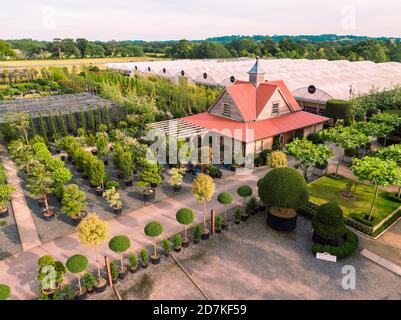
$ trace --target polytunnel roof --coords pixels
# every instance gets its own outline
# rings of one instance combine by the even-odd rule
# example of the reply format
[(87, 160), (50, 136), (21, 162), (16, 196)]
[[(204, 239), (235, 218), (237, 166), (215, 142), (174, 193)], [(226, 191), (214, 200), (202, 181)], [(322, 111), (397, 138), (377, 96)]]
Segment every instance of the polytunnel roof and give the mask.
[[(283, 79), (291, 92), (314, 85), (319, 93), (324, 92), (328, 96), (322, 95), (313, 100), (330, 97), (341, 99), (350, 99), (350, 89), (353, 95), (359, 95), (369, 93), (372, 89), (387, 90), (401, 84), (401, 63), (392, 62), (382, 63), (375, 63), (368, 61), (351, 62), (343, 60), (333, 61), (323, 60), (289, 59), (259, 59), (260, 66), (265, 72), (265, 80)], [(237, 80), (248, 81), (248, 72), (255, 63), (255, 59), (240, 58), (238, 59), (216, 59), (194, 60), (170, 60), (148, 61), (121, 63), (107, 63), (106, 66), (110, 68), (138, 72), (149, 73), (148, 68), (155, 74), (160, 74), (165, 70), (165, 77), (174, 78), (183, 74), (197, 82), (212, 85), (228, 85), (232, 76)]]

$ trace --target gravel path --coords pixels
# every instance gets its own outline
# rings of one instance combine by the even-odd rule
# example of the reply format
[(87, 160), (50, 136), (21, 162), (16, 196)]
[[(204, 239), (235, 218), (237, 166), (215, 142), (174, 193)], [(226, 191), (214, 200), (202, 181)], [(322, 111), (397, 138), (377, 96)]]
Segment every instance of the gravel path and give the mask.
[[(199, 284), (209, 297), (213, 299), (381, 299), (400, 299), (401, 278), (357, 254), (338, 263), (334, 263), (317, 260), (311, 253), (311, 236), (312, 228), (309, 220), (299, 217), (297, 231), (289, 234), (278, 233), (266, 226), (264, 215), (258, 214), (239, 226), (231, 225), (230, 231), (216, 236), (211, 240), (190, 248), (176, 255), (178, 259)], [(200, 294), (171, 258), (165, 258), (162, 264), (129, 276), (127, 280), (116, 285), (124, 299), (203, 299)], [(344, 290), (341, 285), (343, 275), (341, 271), (344, 265), (352, 265), (356, 271), (356, 288), (352, 290)], [(101, 295), (91, 297), (98, 299), (114, 299), (112, 292), (108, 291)]]
[[(18, 231), (12, 211), (11, 206), (9, 206), (9, 216), (3, 219), (0, 219), (1, 226), (0, 227), (0, 260), (4, 258), (12, 255), (22, 251), (21, 241), (20, 240)], [(2, 224), (5, 223), (5, 225)]]

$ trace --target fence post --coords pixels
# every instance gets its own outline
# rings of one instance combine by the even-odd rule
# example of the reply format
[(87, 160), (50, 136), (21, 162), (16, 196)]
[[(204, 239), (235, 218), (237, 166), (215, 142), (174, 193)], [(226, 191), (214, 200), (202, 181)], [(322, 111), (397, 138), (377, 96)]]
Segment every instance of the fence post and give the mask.
[(215, 233), (215, 213), (213, 209), (211, 211), (211, 217), (210, 221), (211, 225), (210, 228), (211, 226), (211, 235), (214, 235)]
[(111, 274), (110, 265), (110, 261), (108, 256), (103, 257), (105, 258), (105, 264), (107, 272), (107, 277), (109, 284), (110, 287), (113, 288), (113, 284)]

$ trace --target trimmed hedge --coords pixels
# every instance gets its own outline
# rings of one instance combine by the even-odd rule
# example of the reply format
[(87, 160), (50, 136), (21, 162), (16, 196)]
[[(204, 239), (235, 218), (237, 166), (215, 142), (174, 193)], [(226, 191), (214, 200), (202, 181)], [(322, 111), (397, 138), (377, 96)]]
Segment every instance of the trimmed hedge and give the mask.
[(144, 231), (145, 235), (149, 236), (150, 237), (156, 237), (160, 235), (163, 231), (163, 227), (159, 222), (153, 221), (154, 222), (149, 222), (145, 227)]
[(312, 246), (312, 250), (315, 255), (318, 252), (322, 253), (326, 252), (332, 255), (338, 256), (336, 258), (342, 259), (347, 257), (353, 254), (357, 249), (359, 245), (359, 241), (358, 237), (355, 233), (348, 229), (346, 229), (344, 234), (345, 240), (343, 244), (339, 246), (334, 246), (315, 244)]
[(392, 217), (385, 222), (377, 229), (373, 232), (372, 236), (375, 237), (378, 235), (394, 223), (397, 219), (401, 217), (401, 210), (398, 210)]
[(227, 205), (231, 204), (233, 200), (231, 193), (227, 192), (223, 192), (218, 195), (217, 200), (219, 203)]
[(307, 136), (307, 140), (308, 140), (315, 144), (322, 144), (324, 143), (324, 139), (317, 133), (311, 133)]
[(10, 297), (11, 293), (10, 287), (6, 285), (2, 284), (0, 284), (0, 300), (6, 300)]
[(342, 209), (338, 205), (330, 203), (327, 203), (322, 205), (317, 209), (316, 214), (312, 220), (312, 225), (317, 233), (317, 234), (326, 239), (331, 240), (337, 239), (343, 236), (345, 231), (345, 226)]
[(66, 265), (67, 269), (72, 273), (77, 274), (75, 273), (80, 273), (84, 271), (85, 271), (88, 266), (88, 258), (82, 255), (78, 254), (73, 256), (72, 256), (67, 260)]
[(332, 99), (331, 99), (326, 102), (325, 115), (324, 113), (325, 116), (336, 120), (339, 119), (348, 119), (352, 108), (352, 102), (344, 100)]
[(267, 173), (263, 178), (258, 181), (258, 193), (262, 202), (268, 206), (283, 208), (288, 208), (297, 209), (306, 205), (309, 199), (309, 195), (306, 182), (300, 173), (296, 169), (285, 167), (287, 168), (276, 168)]
[(194, 214), (192, 210), (188, 208), (183, 208), (179, 210), (178, 210), (176, 214), (176, 219), (180, 224), (187, 225), (193, 222), (194, 218)]
[(131, 243), (130, 239), (126, 236), (122, 235), (120, 235), (113, 237), (109, 242), (109, 248), (114, 252), (118, 253), (125, 252), (131, 247)]

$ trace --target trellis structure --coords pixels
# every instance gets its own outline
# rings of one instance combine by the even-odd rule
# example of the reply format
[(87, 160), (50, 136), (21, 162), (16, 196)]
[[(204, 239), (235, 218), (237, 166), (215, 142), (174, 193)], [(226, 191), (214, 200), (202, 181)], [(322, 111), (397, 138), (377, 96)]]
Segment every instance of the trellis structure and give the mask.
[(119, 106), (109, 100), (105, 99), (98, 96), (87, 93), (82, 93), (78, 94), (68, 94), (44, 97), (26, 99), (10, 100), (6, 100), (0, 101), (0, 123), (7, 123), (7, 115), (14, 113), (28, 113), (33, 119), (41, 117), (46, 117), (51, 114), (56, 115), (61, 114), (65, 115), (71, 113), (75, 114), (83, 111), (85, 112), (99, 108), (106, 108), (110, 109)]
[(208, 132), (208, 130), (204, 128), (179, 119), (174, 119), (170, 120), (167, 120), (153, 123), (148, 126), (148, 128), (156, 130), (172, 138), (178, 139), (182, 139), (191, 138), (197, 136), (202, 136)]

